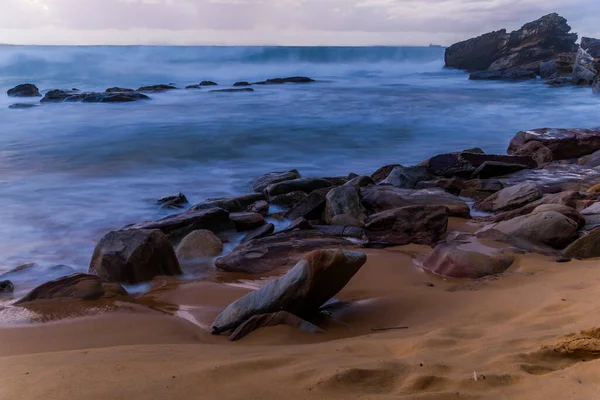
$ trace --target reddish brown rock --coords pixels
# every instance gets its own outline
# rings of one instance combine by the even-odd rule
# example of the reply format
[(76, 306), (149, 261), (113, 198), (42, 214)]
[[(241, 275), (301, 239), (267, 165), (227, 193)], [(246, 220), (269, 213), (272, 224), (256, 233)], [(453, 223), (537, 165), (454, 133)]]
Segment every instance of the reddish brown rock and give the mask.
[(553, 153), (548, 147), (544, 146), (541, 142), (533, 140), (526, 143), (515, 152), (515, 155), (520, 156), (528, 156), (535, 160), (539, 167), (547, 164), (553, 161)]
[(261, 227), (267, 223), (263, 216), (257, 213), (231, 213), (230, 218), (231, 222), (235, 225), (237, 231), (239, 232), (252, 230)]
[(511, 141), (508, 150), (508, 154), (515, 154), (529, 142), (536, 141), (551, 150), (554, 160), (561, 160), (581, 157), (592, 153), (600, 149), (600, 130), (588, 129), (558, 129), (544, 128), (518, 132)]

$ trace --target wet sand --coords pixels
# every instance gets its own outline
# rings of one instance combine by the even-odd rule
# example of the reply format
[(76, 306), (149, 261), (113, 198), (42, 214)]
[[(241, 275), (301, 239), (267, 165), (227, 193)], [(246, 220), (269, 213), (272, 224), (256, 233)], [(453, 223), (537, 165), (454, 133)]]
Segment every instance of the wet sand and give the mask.
[[(600, 292), (600, 271), (597, 260), (556, 263), (551, 258), (535, 255), (518, 256), (518, 261), (502, 276), (475, 281), (442, 279), (421, 270), (417, 262), (432, 250), (424, 246), (411, 245), (387, 250), (368, 250), (369, 261), (338, 296), (346, 304), (318, 322), (328, 333), (313, 336), (284, 326), (260, 329), (241, 341), (230, 343), (225, 336), (211, 336), (207, 330), (215, 316), (230, 302), (251, 290), (252, 285), (205, 281), (183, 283), (172, 280), (155, 282), (153, 291), (137, 297), (133, 303), (85, 304), (91, 316), (61, 319), (58, 310), (54, 315), (58, 320), (41, 324), (21, 323), (3, 324), (0, 330), (0, 391), (6, 399), (163, 399), (167, 398), (240, 399), (355, 399), (549, 399), (590, 399), (600, 397), (600, 374), (600, 333), (592, 332), (582, 336), (564, 337), (598, 326), (598, 296)], [(49, 304), (29, 313), (46, 313), (50, 307), (65, 309), (65, 305)], [(15, 308), (2, 311), (4, 321), (17, 314)], [(75, 307), (69, 315), (86, 315)]]

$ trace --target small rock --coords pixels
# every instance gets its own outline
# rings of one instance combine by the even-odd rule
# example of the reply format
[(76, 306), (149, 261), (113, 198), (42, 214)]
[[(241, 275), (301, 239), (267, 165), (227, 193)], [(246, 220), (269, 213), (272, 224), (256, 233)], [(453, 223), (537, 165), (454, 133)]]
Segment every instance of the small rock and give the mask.
[(219, 85), (215, 82), (211, 81), (204, 80), (206, 81), (203, 81), (198, 85), (203, 86), (215, 86)]
[(14, 286), (12, 282), (8, 280), (4, 280), (6, 281), (0, 281), (0, 293), (5, 294), (14, 292)]
[(366, 217), (364, 207), (362, 206), (360, 197), (357, 188), (351, 185), (343, 185), (329, 191), (326, 197), (325, 218), (328, 223), (332, 225), (334, 217), (343, 215), (356, 222), (350, 226), (362, 226)]
[(250, 86), (250, 83), (249, 83), (245, 81), (239, 81), (241, 82), (237, 82), (232, 86), (237, 87)]
[(202, 203), (200, 203), (192, 207), (191, 210), (204, 210), (214, 208), (220, 208), (230, 212), (245, 212), (248, 206), (258, 201), (265, 200), (265, 195), (261, 193), (252, 193), (243, 195), (225, 198), (214, 199), (210, 199)]
[(157, 84), (159, 85), (145, 86), (141, 87), (137, 89), (137, 92), (142, 92), (157, 93), (177, 89), (175, 86), (163, 84)]
[(433, 177), (428, 171), (426, 167), (420, 166), (408, 167), (396, 166), (385, 179), (380, 182), (382, 184), (387, 184), (402, 188), (414, 189), (419, 182), (432, 179)]
[(10, 97), (41, 97), (39, 90), (35, 85), (27, 83), (28, 84), (21, 84), (7, 91), (7, 95)]
[(186, 89), (202, 89), (202, 86), (198, 84), (194, 84), (196, 85), (189, 85), (184, 88)]
[(254, 92), (254, 89), (250, 88), (232, 88), (230, 89), (226, 89), (210, 90), (209, 93), (227, 93), (246, 92)]
[(40, 106), (36, 104), (24, 103), (16, 103), (8, 106), (9, 109), (28, 109), (37, 107)]
[(295, 76), (297, 77), (278, 78), (268, 79), (264, 81), (260, 82), (256, 82), (255, 84), (265, 85), (272, 84), (296, 83), (311, 83), (316, 82), (312, 79), (307, 77)]
[(297, 179), (301, 177), (299, 172), (294, 169), (294, 170), (283, 172), (273, 172), (257, 177), (250, 181), (250, 185), (253, 191), (256, 192), (262, 193), (269, 185), (285, 181)]
[(258, 228), (266, 224), (264, 217), (260, 214), (256, 213), (231, 213), (229, 217), (231, 221), (235, 226), (236, 230), (239, 232), (251, 230)]
[(173, 208), (182, 208), (184, 204), (188, 204), (188, 201), (186, 197), (183, 193), (179, 193), (175, 195), (167, 196), (163, 197), (157, 200), (157, 203), (162, 205), (162, 208), (168, 209)]
[(134, 90), (129, 88), (113, 87), (105, 90), (106, 93), (129, 93), (134, 92)]

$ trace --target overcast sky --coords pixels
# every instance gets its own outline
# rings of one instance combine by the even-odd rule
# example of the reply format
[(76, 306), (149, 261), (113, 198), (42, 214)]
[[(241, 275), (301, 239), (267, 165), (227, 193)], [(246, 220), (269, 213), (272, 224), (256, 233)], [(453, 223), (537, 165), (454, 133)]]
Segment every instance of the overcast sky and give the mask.
[(503, 28), (514, 29), (547, 13), (556, 11), (568, 19), (574, 31), (584, 36), (600, 37), (600, 0), (0, 0), (0, 43), (37, 44), (193, 44), (254, 45), (422, 45), (432, 42), (446, 45), (488, 31)]

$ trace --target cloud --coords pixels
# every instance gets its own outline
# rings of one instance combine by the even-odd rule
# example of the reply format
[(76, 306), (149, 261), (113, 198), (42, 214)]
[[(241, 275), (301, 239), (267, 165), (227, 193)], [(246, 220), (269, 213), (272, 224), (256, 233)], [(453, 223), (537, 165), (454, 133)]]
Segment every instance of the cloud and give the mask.
[(105, 43), (126, 42), (137, 43), (145, 40), (138, 38), (141, 32), (160, 32), (165, 40), (186, 43), (206, 43), (232, 40), (232, 43), (275, 43), (284, 44), (283, 39), (302, 42), (318, 33), (333, 40), (357, 36), (384, 44), (421, 44), (437, 38), (444, 41), (454, 41), (491, 30), (503, 28), (515, 29), (524, 23), (556, 10), (567, 17), (576, 30), (588, 35), (599, 35), (600, 28), (592, 16), (600, 14), (600, 2), (595, 0), (182, 0), (2, 0), (4, 4), (0, 19), (0, 32), (11, 38), (38, 36), (37, 42), (58, 41), (68, 43), (86, 39)]

